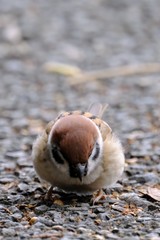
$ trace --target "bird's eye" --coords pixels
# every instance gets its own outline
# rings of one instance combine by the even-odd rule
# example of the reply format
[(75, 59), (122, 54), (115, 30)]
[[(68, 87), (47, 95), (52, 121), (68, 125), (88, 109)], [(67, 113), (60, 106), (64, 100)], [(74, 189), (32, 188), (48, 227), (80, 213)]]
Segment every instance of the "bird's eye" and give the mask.
[(100, 153), (100, 147), (98, 143), (96, 141), (95, 151), (94, 156), (93, 154), (92, 160), (96, 160), (98, 157)]
[(64, 164), (63, 156), (62, 155), (59, 150), (57, 146), (52, 146), (52, 150), (51, 151), (52, 155), (56, 162), (60, 164)]

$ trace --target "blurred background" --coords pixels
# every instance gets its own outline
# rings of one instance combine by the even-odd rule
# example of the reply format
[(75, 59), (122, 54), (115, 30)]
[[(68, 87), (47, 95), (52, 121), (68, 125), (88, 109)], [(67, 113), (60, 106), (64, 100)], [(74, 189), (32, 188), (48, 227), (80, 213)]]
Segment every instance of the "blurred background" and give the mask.
[[(33, 138), (42, 130), (45, 124), (56, 116), (59, 111), (66, 110), (81, 109), (86, 110), (91, 103), (96, 102), (109, 103), (109, 108), (104, 117), (115, 131), (122, 136), (122, 141), (126, 139), (125, 135), (137, 130), (158, 132), (159, 127), (160, 85), (159, 71), (139, 75), (136, 71), (131, 75), (125, 76), (125, 67), (122, 71), (122, 75), (115, 77), (113, 68), (133, 65), (140, 66), (147, 63), (152, 64), (158, 63), (160, 59), (160, 16), (159, 12), (160, 4), (159, 0), (144, 0), (138, 1), (118, 0), (66, 1), (40, 0), (35, 2), (28, 0), (20, 0), (10, 1), (0, 0), (0, 76), (1, 85), (0, 92), (1, 126), (1, 138), (9, 137), (1, 151), (12, 150), (11, 145), (15, 145), (13, 138), (32, 143)], [(111, 77), (95, 77), (87, 78), (85, 73), (101, 70), (112, 69)], [(82, 76), (82, 81), (76, 82), (79, 72)], [(31, 140), (25, 140), (25, 136)], [(17, 144), (14, 148), (19, 148)]]

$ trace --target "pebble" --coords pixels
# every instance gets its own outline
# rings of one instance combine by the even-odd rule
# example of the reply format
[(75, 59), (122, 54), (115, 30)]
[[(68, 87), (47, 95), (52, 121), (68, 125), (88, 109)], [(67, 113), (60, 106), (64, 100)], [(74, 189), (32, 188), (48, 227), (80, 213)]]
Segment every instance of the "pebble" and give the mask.
[(33, 162), (28, 160), (28, 157), (22, 157), (18, 159), (17, 158), (17, 162), (18, 166), (23, 167), (33, 167)]
[(47, 211), (48, 209), (49, 208), (45, 205), (42, 205), (35, 208), (35, 213), (37, 214), (41, 214)]
[(4, 237), (14, 237), (16, 235), (16, 231), (14, 229), (10, 228), (2, 228), (2, 233)]
[(56, 224), (51, 220), (44, 217), (39, 217), (38, 220), (39, 222), (49, 227), (51, 227)]
[(151, 182), (149, 183), (155, 183), (155, 184), (160, 182), (160, 177), (154, 173), (144, 173), (142, 174), (138, 174), (131, 177), (129, 178), (132, 180), (134, 179), (135, 180), (139, 183), (143, 184)]
[(100, 213), (99, 216), (101, 220), (106, 221), (110, 220), (109, 216), (105, 213)]
[(24, 152), (20, 151), (15, 151), (13, 152), (8, 152), (4, 155), (7, 157), (13, 159), (22, 158), (20, 157), (25, 157), (26, 155)]
[(4, 183), (3, 184), (12, 182), (17, 179), (16, 178), (16, 177), (12, 175), (8, 175), (7, 177), (2, 176), (4, 177), (0, 177), (0, 183)]
[(21, 191), (28, 191), (29, 187), (28, 184), (24, 183), (20, 183), (19, 185), (18, 183), (18, 190)]
[[(46, 226), (44, 226), (46, 225), (41, 222), (37, 221), (33, 226), (35, 227), (33, 228), (40, 229), (45, 229)], [(36, 234), (35, 233), (35, 235), (36, 235)]]
[(12, 219), (15, 221), (20, 221), (22, 218), (23, 217), (21, 213), (16, 213), (12, 214)]
[[(159, 74), (150, 74), (115, 77), (102, 80), (88, 81), (71, 87), (69, 77), (46, 73), (43, 68), (44, 63), (52, 61), (75, 65), (81, 69), (82, 73), (98, 69), (108, 69), (119, 66), (152, 62), (159, 59), (159, 38), (160, 2), (156, 0), (128, 1), (77, 1), (71, 0), (69, 5), (65, 0), (57, 1), (55, 5), (50, 1), (39, 1), (38, 4), (31, 0), (23, 1), (19, 0), (11, 1), (1, 0), (0, 15), (1, 42), (0, 47), (1, 70), (0, 105), (0, 186), (0, 224), (1, 230), (0, 239), (12, 240), (33, 239), (91, 240), (118, 239), (130, 240), (149, 239), (156, 240), (160, 237), (159, 226), (160, 219), (159, 208), (159, 202), (155, 201), (145, 194), (139, 193), (139, 187), (158, 185), (159, 181), (160, 167), (159, 163), (160, 149), (159, 145), (160, 87)], [(122, 141), (126, 157), (131, 160), (126, 162), (125, 171), (120, 182), (105, 191), (107, 198), (92, 207), (90, 203), (91, 196), (66, 196), (59, 194), (63, 207), (43, 200), (46, 185), (39, 181), (34, 171), (31, 156), (32, 144), (38, 134), (42, 132), (44, 126), (62, 110), (88, 109), (88, 104), (95, 102), (109, 103), (109, 107), (103, 117)], [(132, 214), (132, 207), (138, 212)]]
[(98, 207), (94, 209), (93, 212), (96, 213), (104, 213), (105, 211), (106, 210), (102, 207)]
[(90, 218), (95, 219), (97, 216), (97, 214), (95, 213), (93, 213), (89, 215)]
[(70, 216), (69, 219), (70, 222), (74, 222), (75, 220), (75, 216)]
[(139, 207), (147, 207), (149, 204), (149, 202), (144, 199), (140, 198), (137, 194), (133, 193), (123, 193), (120, 197), (121, 200), (125, 200), (128, 204), (134, 204)]

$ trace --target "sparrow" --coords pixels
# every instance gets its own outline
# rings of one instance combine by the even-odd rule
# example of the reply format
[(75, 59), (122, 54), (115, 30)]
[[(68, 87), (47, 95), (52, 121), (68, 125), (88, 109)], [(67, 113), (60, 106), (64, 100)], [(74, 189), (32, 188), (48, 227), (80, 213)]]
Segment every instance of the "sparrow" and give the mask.
[(102, 116), (106, 108), (107, 107), (97, 103), (91, 105), (87, 112), (81, 111), (62, 112), (56, 119), (48, 123), (44, 131), (38, 136), (33, 145), (32, 154), (33, 164), (36, 172), (40, 179), (44, 180), (49, 183), (51, 187), (48, 193), (51, 193), (53, 188), (56, 187), (66, 192), (71, 192), (80, 195), (92, 194), (94, 192), (103, 188), (106, 188), (117, 182), (117, 181), (121, 176), (124, 169), (125, 159), (123, 149), (119, 139), (112, 131), (110, 127), (106, 122), (102, 120)]

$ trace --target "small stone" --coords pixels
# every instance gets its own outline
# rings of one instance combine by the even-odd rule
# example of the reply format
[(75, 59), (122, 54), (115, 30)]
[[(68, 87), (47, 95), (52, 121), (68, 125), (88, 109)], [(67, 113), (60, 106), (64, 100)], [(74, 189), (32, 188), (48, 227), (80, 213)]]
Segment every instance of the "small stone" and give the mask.
[(111, 208), (120, 212), (123, 212), (124, 210), (124, 208), (116, 204), (114, 204), (110, 207), (113, 207)]
[(18, 220), (22, 219), (22, 214), (20, 213), (16, 213), (12, 214), (12, 216), (13, 220), (20, 221)]
[(112, 233), (117, 234), (119, 231), (119, 229), (115, 228), (112, 230)]
[(4, 169), (13, 170), (15, 169), (16, 165), (16, 163), (14, 162), (8, 162), (10, 161), (6, 162), (1, 165)]
[(55, 223), (51, 220), (44, 217), (39, 217), (39, 222), (49, 227), (52, 227), (54, 224)]
[(99, 216), (101, 220), (106, 221), (110, 220), (110, 219), (106, 213), (100, 213)]
[(2, 231), (3, 236), (8, 237), (6, 236), (10, 237), (8, 236), (12, 237), (16, 235), (16, 231), (14, 229), (10, 228), (3, 228)]
[(54, 225), (52, 229), (59, 231), (63, 231), (65, 229), (60, 225), (55, 225), (55, 227)]
[(29, 158), (25, 156), (23, 157), (22, 157), (18, 159), (17, 158), (17, 162), (18, 166), (23, 167), (32, 167), (33, 166), (33, 162), (29, 159), (31, 158), (27, 159)]
[(95, 236), (94, 234), (94, 239), (97, 240), (105, 240), (105, 237), (97, 234)]
[(12, 123), (12, 127), (17, 130), (22, 130), (20, 129), (24, 128), (28, 127), (28, 121), (25, 119), (15, 119)]
[(137, 220), (139, 222), (144, 222), (151, 221), (151, 217), (138, 217)]
[(28, 221), (21, 221), (21, 225), (24, 226), (28, 226)]
[(42, 205), (35, 208), (35, 213), (37, 214), (41, 214), (47, 211), (48, 209), (49, 208), (45, 205)]
[(125, 200), (127, 203), (132, 204), (133, 204), (139, 207), (143, 207), (143, 208), (148, 206), (149, 204), (149, 202), (144, 199), (140, 198), (139, 196), (134, 193), (123, 193), (120, 197), (121, 200)]
[(160, 178), (154, 173), (145, 173), (141, 174), (138, 174), (131, 177), (130, 178), (131, 181), (132, 179), (135, 180), (135, 178), (137, 182), (143, 184), (150, 182), (151, 183), (158, 183), (160, 182)]
[(32, 225), (37, 229), (44, 229), (45, 228), (45, 224), (44, 224), (41, 222), (38, 221), (34, 224)]
[(22, 183), (18, 184), (18, 190), (21, 191), (27, 191), (29, 189), (29, 185), (25, 183)]
[(0, 183), (6, 184), (4, 183), (10, 183), (16, 180), (16, 177), (12, 175), (6, 175), (6, 177), (2, 176), (1, 178), (0, 176)]
[(13, 23), (12, 23), (6, 27), (3, 33), (3, 35), (4, 39), (8, 41), (8, 42), (15, 43), (19, 42), (20, 41), (22, 36), (21, 37), (21, 32), (19, 27), (17, 27), (19, 26)]
[(93, 231), (92, 230), (85, 227), (79, 227), (77, 231), (79, 234), (86, 233), (92, 233)]
[(106, 210), (102, 207), (99, 207), (95, 208), (93, 212), (96, 213), (104, 213), (105, 211)]
[(20, 158), (26, 156), (26, 154), (24, 152), (20, 151), (14, 151), (12, 152), (8, 152), (4, 155), (7, 157), (11, 159), (15, 159)]
[(69, 219), (70, 222), (74, 222), (75, 220), (75, 216), (70, 216)]
[(95, 213), (93, 213), (89, 215), (90, 218), (95, 219), (97, 216), (97, 214)]

